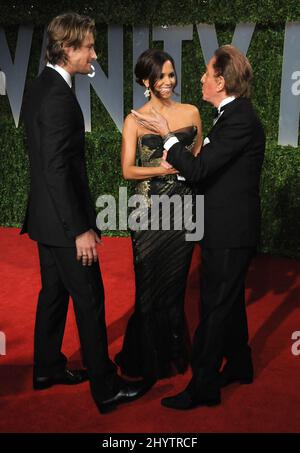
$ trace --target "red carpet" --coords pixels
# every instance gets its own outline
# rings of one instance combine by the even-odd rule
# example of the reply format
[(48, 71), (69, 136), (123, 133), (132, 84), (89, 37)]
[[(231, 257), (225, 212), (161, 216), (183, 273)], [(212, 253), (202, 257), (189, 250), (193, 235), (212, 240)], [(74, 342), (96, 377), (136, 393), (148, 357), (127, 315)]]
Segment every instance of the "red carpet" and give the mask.
[[(300, 331), (300, 260), (264, 256), (257, 257), (250, 270), (247, 286), (247, 298), (250, 334), (256, 368), (256, 381), (250, 386), (232, 386), (222, 391), (223, 400), (222, 405), (214, 408), (199, 408), (184, 414), (160, 407), (160, 399), (183, 389), (189, 378), (189, 374), (158, 382), (152, 390), (141, 399), (130, 404), (121, 406), (113, 413), (103, 416), (98, 413), (90, 395), (87, 383), (73, 387), (57, 386), (43, 392), (33, 392), (31, 385), (32, 347), (36, 300), (40, 284), (38, 258), (35, 244), (26, 237), (20, 237), (17, 229), (0, 228), (0, 273), (1, 277), (0, 296), (0, 330), (6, 334), (6, 355), (0, 355), (0, 405), (1, 409), (0, 432), (62, 432), (93, 432), (97, 433), (134, 432), (210, 433), (215, 432), (300, 432), (300, 355), (293, 355), (291, 351), (293, 331)], [(99, 251), (102, 271), (106, 290), (106, 309), (111, 358), (119, 350), (128, 317), (133, 305), (134, 295), (133, 275), (130, 240), (126, 238), (104, 238)], [(199, 250), (197, 246), (190, 273), (186, 301), (186, 310), (191, 333), (198, 321)], [(75, 367), (79, 358), (79, 343), (71, 304), (65, 337), (64, 350)]]

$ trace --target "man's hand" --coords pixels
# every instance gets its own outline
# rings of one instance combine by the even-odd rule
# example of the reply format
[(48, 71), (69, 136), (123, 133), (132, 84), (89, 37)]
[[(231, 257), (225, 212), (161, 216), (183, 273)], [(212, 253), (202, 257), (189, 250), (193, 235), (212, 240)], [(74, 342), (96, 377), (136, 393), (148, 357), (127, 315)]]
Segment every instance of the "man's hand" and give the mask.
[(138, 123), (145, 128), (149, 130), (162, 136), (166, 135), (170, 132), (167, 120), (161, 115), (152, 107), (150, 110), (150, 113), (145, 113), (141, 114), (134, 110), (131, 110), (132, 115), (133, 115)]
[(82, 265), (84, 266), (88, 265), (91, 266), (93, 262), (96, 262), (98, 258), (96, 244), (101, 242), (94, 230), (91, 229), (76, 237), (75, 241), (76, 245), (77, 253), (77, 260), (82, 260)]

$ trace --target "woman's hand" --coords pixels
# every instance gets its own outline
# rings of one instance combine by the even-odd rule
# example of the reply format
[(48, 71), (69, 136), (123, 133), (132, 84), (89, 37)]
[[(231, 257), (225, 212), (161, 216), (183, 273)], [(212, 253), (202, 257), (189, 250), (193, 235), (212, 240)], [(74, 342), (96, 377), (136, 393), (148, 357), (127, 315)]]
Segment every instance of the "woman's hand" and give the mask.
[(164, 174), (178, 174), (179, 172), (170, 164), (166, 161), (167, 153), (166, 149), (165, 151), (164, 149), (162, 160), (160, 164), (160, 167), (164, 168), (167, 173)]
[(162, 136), (167, 135), (170, 131), (167, 120), (152, 107), (149, 112), (142, 114), (132, 109), (131, 112), (138, 124), (149, 130)]
[(159, 168), (163, 169), (163, 175), (174, 174), (178, 174), (179, 172), (171, 165), (163, 159), (160, 164), (160, 166)]

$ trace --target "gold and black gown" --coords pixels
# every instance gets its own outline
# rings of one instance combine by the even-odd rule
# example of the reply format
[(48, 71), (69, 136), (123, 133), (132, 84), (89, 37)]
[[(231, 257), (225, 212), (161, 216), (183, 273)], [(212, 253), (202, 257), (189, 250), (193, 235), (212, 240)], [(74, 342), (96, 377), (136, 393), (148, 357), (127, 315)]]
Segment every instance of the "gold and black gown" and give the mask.
[[(185, 240), (186, 229), (176, 230), (172, 224), (175, 214), (176, 208), (169, 211), (171, 230), (162, 230), (161, 225), (159, 230), (150, 230), (150, 215), (148, 230), (131, 231), (134, 262), (136, 292), (134, 313), (129, 320), (125, 334), (122, 350), (118, 353), (115, 359), (123, 374), (133, 377), (141, 377), (152, 380), (163, 378), (186, 371), (189, 363), (189, 338), (187, 332), (184, 311), (184, 300), (187, 278), (193, 251), (194, 242)], [(136, 186), (136, 193), (144, 196), (150, 208), (152, 203), (151, 196), (165, 194), (169, 196), (179, 195), (183, 205), (184, 196), (188, 195), (185, 205), (190, 204), (188, 211), (192, 221), (192, 211), (194, 204), (194, 196), (192, 186), (186, 182), (178, 180), (176, 175), (167, 175), (139, 181)], [(139, 165), (150, 167), (159, 166), (162, 158), (163, 144), (161, 136), (153, 134), (147, 134), (140, 137), (138, 141), (138, 153)], [(197, 135), (197, 127), (191, 126), (175, 131), (175, 135), (191, 151), (195, 143)], [(183, 212), (180, 208), (179, 216), (183, 217)], [(161, 210), (159, 216), (161, 222)]]

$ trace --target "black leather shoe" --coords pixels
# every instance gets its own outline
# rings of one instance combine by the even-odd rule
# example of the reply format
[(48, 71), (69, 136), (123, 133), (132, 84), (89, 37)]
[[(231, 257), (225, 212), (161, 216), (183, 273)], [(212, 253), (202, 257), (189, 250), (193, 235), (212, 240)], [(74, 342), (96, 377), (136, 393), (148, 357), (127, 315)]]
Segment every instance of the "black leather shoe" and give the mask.
[(218, 382), (220, 387), (223, 388), (229, 385), (234, 383), (245, 384), (251, 384), (253, 381), (253, 368), (252, 364), (248, 367), (242, 371), (236, 371), (233, 367), (229, 365), (225, 365), (222, 371), (219, 375), (219, 379)]
[(184, 391), (176, 395), (169, 397), (163, 398), (161, 401), (162, 406), (178, 410), (187, 410), (195, 408), (201, 406), (212, 406), (219, 405), (221, 401), (220, 397), (217, 397), (209, 399), (194, 399), (190, 393), (186, 389)]
[(129, 382), (122, 379), (121, 381), (122, 383), (117, 393), (110, 398), (102, 401), (96, 401), (96, 404), (100, 412), (100, 413), (104, 414), (110, 412), (115, 409), (119, 404), (133, 401), (141, 397), (151, 388), (153, 384), (147, 381), (133, 382)]
[(253, 383), (253, 376), (246, 376), (234, 375), (230, 375), (224, 374), (223, 371), (220, 375), (219, 384), (221, 388), (223, 388), (231, 384), (238, 383), (242, 385), (250, 384)]
[(65, 369), (64, 372), (50, 377), (44, 376), (33, 376), (33, 388), (36, 390), (41, 390), (46, 389), (55, 385), (61, 384), (66, 385), (73, 385), (80, 384), (88, 380), (88, 375), (87, 371), (83, 369), (81, 370), (73, 370)]

